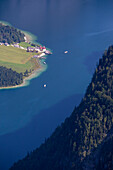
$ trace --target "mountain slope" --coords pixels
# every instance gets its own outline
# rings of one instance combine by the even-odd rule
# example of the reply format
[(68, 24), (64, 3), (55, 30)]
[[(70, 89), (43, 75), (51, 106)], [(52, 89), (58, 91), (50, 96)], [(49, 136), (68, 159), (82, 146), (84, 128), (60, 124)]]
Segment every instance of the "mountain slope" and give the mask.
[[(88, 87), (85, 95), (79, 106), (76, 108), (74, 110), (70, 117), (66, 119), (64, 123), (55, 130), (51, 137), (47, 139), (47, 141), (29, 155), (28, 155), (22, 160), (15, 163), (11, 169), (12, 170), (58, 170), (56, 169), (62, 170), (66, 170), (85, 169), (85, 165), (84, 161), (92, 154), (93, 154), (94, 150), (98, 150), (98, 148), (107, 137), (108, 134), (112, 128), (113, 122), (113, 46), (111, 46), (104, 54), (98, 65), (94, 74), (91, 82)], [(92, 169), (94, 168), (92, 165)]]
[(113, 169), (113, 135), (111, 136), (110, 136), (109, 140), (107, 140), (101, 148), (101, 150), (99, 152), (99, 156), (98, 163), (97, 163), (95, 168), (98, 170), (102, 169), (103, 170), (109, 170)]

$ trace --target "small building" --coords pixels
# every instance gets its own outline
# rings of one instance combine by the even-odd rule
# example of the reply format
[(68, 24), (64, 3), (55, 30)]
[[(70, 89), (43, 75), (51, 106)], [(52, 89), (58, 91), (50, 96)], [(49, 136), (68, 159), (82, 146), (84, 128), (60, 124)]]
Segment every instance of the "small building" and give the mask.
[(38, 55), (38, 58), (43, 58), (45, 55), (45, 53), (40, 53), (42, 54)]
[(43, 48), (41, 45), (39, 48), (42, 52)]
[(46, 48), (45, 48), (41, 51), (46, 52)]
[(20, 46), (20, 49), (24, 49), (24, 47)]
[(17, 44), (14, 44), (14, 47), (19, 48), (21, 47)]
[(42, 48), (43, 53), (44, 52), (46, 51), (46, 47), (44, 45)]
[(28, 47), (27, 48), (27, 52), (33, 52), (35, 49), (36, 48)]
[(24, 38), (25, 42), (27, 42), (27, 39), (25, 35)]
[(9, 46), (9, 44), (7, 43), (3, 44), (6, 46)]
[(38, 58), (39, 56), (38, 55), (34, 55), (33, 58)]
[(35, 50), (36, 52), (40, 52), (40, 49), (36, 47)]

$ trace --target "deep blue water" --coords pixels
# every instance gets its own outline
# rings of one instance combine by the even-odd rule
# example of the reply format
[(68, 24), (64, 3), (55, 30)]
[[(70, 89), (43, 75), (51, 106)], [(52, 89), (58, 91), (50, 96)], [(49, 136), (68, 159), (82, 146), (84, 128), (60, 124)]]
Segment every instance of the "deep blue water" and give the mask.
[[(88, 85), (91, 80), (92, 75), (96, 66), (96, 64), (104, 51), (109, 45), (113, 44), (113, 24), (112, 20), (113, 16), (113, 0), (104, 0), (0, 0), (0, 19), (9, 22), (14, 26), (23, 30), (29, 31), (37, 36), (39, 42), (45, 45), (53, 51), (53, 55), (47, 57), (48, 69), (38, 77), (32, 80), (29, 86), (17, 89), (3, 90), (0, 91), (0, 170), (7, 170), (13, 163), (15, 161), (25, 156), (27, 152), (32, 150), (39, 146), (66, 117), (70, 115), (76, 105), (78, 105), (83, 96)], [(69, 54), (64, 54), (65, 49), (69, 51)], [(47, 88), (43, 88), (43, 84), (47, 83)]]

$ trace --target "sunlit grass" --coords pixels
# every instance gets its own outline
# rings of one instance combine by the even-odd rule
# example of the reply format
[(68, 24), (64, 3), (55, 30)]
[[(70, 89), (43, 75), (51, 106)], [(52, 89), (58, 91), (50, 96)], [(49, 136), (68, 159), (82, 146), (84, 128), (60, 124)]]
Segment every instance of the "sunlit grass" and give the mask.
[(31, 68), (31, 70), (38, 65), (35, 61), (37, 61), (31, 57), (34, 55), (36, 55), (36, 53), (30, 53), (25, 51), (27, 50), (20, 49), (10, 46), (6, 46), (2, 45), (4, 46), (0, 46), (0, 65), (4, 66), (8, 68), (12, 68), (14, 70), (18, 72), (24, 72), (27, 70), (25, 69), (30, 70)]

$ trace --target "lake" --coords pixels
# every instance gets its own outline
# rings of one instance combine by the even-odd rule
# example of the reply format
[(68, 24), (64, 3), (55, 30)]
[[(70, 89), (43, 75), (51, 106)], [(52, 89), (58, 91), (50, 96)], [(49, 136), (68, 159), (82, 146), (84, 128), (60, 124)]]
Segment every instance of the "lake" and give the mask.
[[(5, 90), (0, 90), (0, 170), (7, 170), (16, 160), (23, 158), (26, 154), (40, 145), (54, 130), (59, 124), (65, 120), (65, 118), (71, 114), (75, 106), (79, 104), (91, 79), (99, 59), (102, 55), (104, 51), (109, 45), (113, 44), (113, 24), (112, 20), (113, 16), (113, 1), (111, 0), (67, 0), (0, 0), (0, 20), (7, 21), (15, 27), (32, 33), (37, 36), (38, 42), (46, 46), (52, 50), (53, 54), (47, 57), (47, 70), (38, 77), (32, 80), (29, 86), (21, 88)], [(46, 88), (43, 87), (44, 84), (48, 84)], [(67, 49), (68, 53), (64, 54)]]

